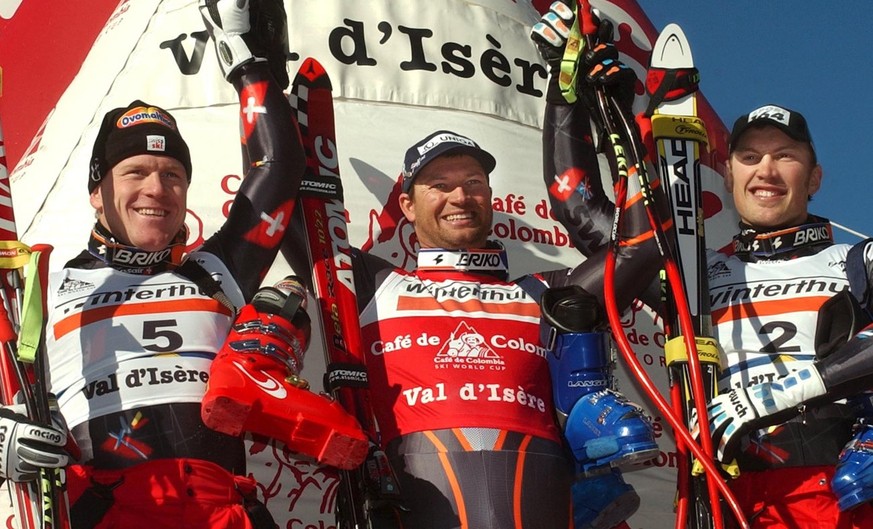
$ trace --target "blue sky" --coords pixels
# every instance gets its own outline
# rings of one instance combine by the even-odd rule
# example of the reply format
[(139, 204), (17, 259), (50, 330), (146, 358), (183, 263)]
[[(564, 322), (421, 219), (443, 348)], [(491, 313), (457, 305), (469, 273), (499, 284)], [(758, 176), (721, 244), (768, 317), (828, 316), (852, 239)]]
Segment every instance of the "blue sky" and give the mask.
[[(701, 90), (728, 127), (740, 115), (768, 103), (776, 103), (801, 112), (808, 120), (824, 176), (822, 188), (810, 205), (810, 211), (854, 230), (873, 236), (873, 201), (868, 190), (873, 180), (873, 36), (869, 27), (873, 19), (873, 4), (867, 0), (842, 0), (833, 3), (808, 0), (768, 0), (723, 2), (714, 0), (637, 0), (658, 30), (673, 21), (683, 27), (701, 75)], [(860, 238), (835, 228), (837, 242), (856, 243)]]

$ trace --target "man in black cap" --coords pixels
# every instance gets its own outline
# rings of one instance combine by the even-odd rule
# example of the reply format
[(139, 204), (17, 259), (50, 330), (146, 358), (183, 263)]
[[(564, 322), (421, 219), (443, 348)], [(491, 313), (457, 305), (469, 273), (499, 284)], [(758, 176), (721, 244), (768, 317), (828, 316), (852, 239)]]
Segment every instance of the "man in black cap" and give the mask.
[[(112, 252), (123, 256), (124, 266), (141, 262), (153, 264), (180, 259), (186, 238), (183, 230), (186, 213), (186, 199), (192, 171), (190, 152), (178, 129), (175, 119), (165, 110), (137, 100), (125, 107), (112, 110), (105, 115), (93, 147), (88, 184), (91, 203), (99, 216), (95, 230), (101, 239), (112, 239), (103, 251), (103, 255), (118, 243), (134, 248), (125, 252)], [(142, 252), (167, 252), (166, 255), (138, 255)]]
[(822, 174), (806, 120), (798, 111), (770, 104), (737, 118), (730, 136), (728, 172), (725, 181), (740, 218), (740, 232), (735, 238), (733, 256), (712, 252), (708, 253), (710, 294), (714, 332), (725, 353), (726, 365), (719, 384), (720, 395), (711, 402), (709, 421), (719, 458), (727, 463), (735, 457), (742, 475), (730, 483), (753, 527), (850, 528), (868, 527), (873, 511), (869, 504), (844, 513), (873, 497), (873, 481), (865, 476), (859, 456), (873, 440), (872, 431), (861, 429), (866, 437), (845, 452), (843, 466), (830, 490), (839, 455), (850, 439), (857, 412), (850, 404), (833, 402), (864, 390), (873, 372), (873, 354), (860, 352), (871, 342), (864, 333), (849, 341), (867, 320), (855, 299), (870, 299), (871, 256), (864, 243), (848, 257), (850, 245), (834, 245), (829, 220), (808, 213), (808, 202), (821, 186)]
[[(603, 253), (572, 269), (561, 269), (510, 280), (506, 251), (500, 242), (489, 239), (493, 215), (489, 180), (496, 166), (495, 158), (472, 140), (456, 132), (438, 131), (419, 141), (406, 152), (399, 207), (413, 225), (419, 246), (416, 269), (404, 271), (370, 254), (356, 254), (354, 265), (363, 341), (374, 409), (383, 445), (397, 474), (407, 509), (397, 512), (404, 527), (568, 527), (573, 469), (555, 419), (547, 353), (540, 339), (540, 297), (549, 286), (577, 285), (590, 294), (585, 301), (596, 306), (603, 301)], [(642, 248), (625, 247), (617, 270), (622, 306), (627, 306), (634, 297), (632, 278), (652, 277), (655, 270)], [(592, 202), (572, 212), (576, 220), (583, 218), (602, 192), (597, 165), (584, 167), (592, 182)], [(653, 444), (651, 426), (638, 409), (628, 409)], [(592, 225), (580, 222), (566, 227), (583, 231)], [(618, 496), (632, 492), (620, 481)], [(628, 240), (641, 233), (622, 233)]]

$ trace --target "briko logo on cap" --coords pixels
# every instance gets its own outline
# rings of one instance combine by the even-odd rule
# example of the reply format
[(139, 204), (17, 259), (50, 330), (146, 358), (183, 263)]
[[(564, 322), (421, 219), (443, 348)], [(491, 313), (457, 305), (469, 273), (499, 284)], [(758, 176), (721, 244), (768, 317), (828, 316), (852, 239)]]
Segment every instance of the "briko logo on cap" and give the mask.
[(774, 105), (768, 105), (759, 108), (748, 114), (748, 123), (759, 119), (766, 119), (789, 126), (791, 115), (791, 111)]
[(140, 106), (129, 110), (121, 115), (116, 122), (116, 128), (123, 129), (142, 124), (151, 123), (163, 125), (173, 130), (176, 130), (175, 123), (172, 118), (156, 107), (150, 107)]

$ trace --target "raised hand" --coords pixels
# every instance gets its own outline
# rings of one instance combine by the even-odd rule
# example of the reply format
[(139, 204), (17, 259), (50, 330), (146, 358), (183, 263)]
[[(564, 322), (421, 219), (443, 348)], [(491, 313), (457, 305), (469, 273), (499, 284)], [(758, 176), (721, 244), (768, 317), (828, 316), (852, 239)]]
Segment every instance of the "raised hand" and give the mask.
[(289, 54), (286, 16), (282, 0), (199, 0), (199, 8), (207, 30), (214, 42), (219, 63), (225, 78), (230, 81), (241, 66), (252, 62), (265, 61), (269, 62), (271, 72), (283, 89), (289, 85), (289, 79), (286, 67), (286, 61)]

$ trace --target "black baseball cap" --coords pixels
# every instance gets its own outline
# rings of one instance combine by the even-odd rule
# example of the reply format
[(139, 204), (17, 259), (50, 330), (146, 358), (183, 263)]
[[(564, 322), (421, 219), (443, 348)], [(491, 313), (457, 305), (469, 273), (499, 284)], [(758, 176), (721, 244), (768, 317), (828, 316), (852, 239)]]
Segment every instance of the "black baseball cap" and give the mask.
[(446, 130), (441, 130), (433, 133), (418, 142), (407, 150), (404, 161), (403, 170), (402, 192), (408, 193), (415, 177), (423, 167), (441, 155), (451, 152), (470, 155), (479, 161), (487, 175), (493, 171), (497, 163), (493, 156), (468, 137)]
[(176, 159), (185, 167), (189, 183), (191, 178), (192, 166), (189, 148), (179, 132), (175, 118), (166, 110), (139, 100), (135, 100), (127, 106), (114, 109), (105, 114), (92, 151), (88, 184), (89, 193), (95, 189), (103, 178), (114, 165), (130, 157), (141, 154), (151, 154), (168, 156)]
[(751, 127), (765, 124), (777, 127), (790, 137), (797, 141), (808, 143), (814, 152), (813, 141), (806, 120), (803, 115), (796, 111), (780, 106), (770, 104), (758, 108), (747, 114), (740, 116), (734, 123), (730, 136), (729, 152), (732, 152), (742, 134)]

